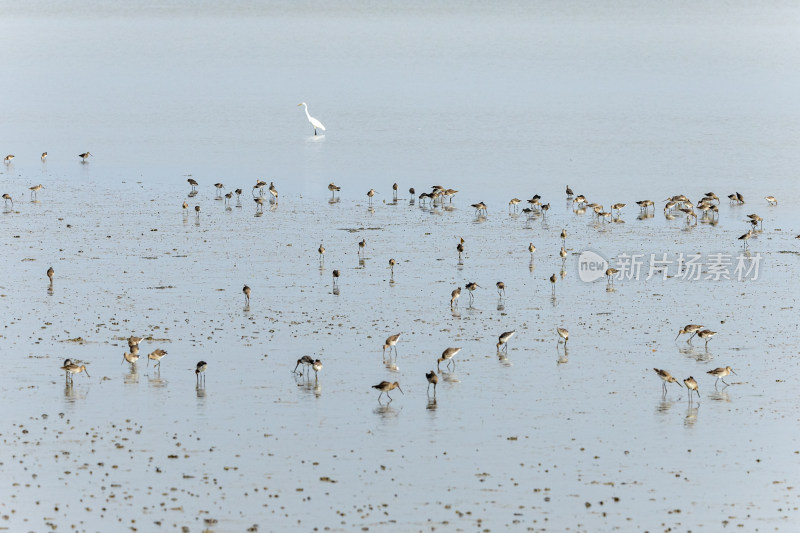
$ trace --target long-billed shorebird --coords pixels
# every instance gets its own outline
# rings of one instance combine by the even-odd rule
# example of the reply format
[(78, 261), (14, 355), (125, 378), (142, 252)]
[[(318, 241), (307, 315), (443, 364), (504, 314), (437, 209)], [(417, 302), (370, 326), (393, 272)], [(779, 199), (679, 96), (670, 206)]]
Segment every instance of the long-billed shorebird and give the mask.
[(461, 287), (458, 287), (451, 292), (450, 307), (454, 307), (454, 305), (457, 305), (457, 301), (460, 296), (461, 292)]
[(609, 285), (613, 285), (614, 281), (614, 276), (619, 273), (619, 270), (615, 268), (611, 267), (610, 267), (606, 269), (605, 274), (607, 278), (607, 282)]
[(371, 205), (372, 205), (373, 201), (373, 198), (376, 193), (377, 192), (373, 189), (371, 189), (366, 193), (368, 197), (368, 204)]
[(769, 195), (771, 196), (766, 196), (765, 199), (770, 205), (776, 205), (778, 204), (777, 199), (773, 196)]
[(245, 297), (245, 305), (249, 305), (250, 301), (251, 289), (246, 283), (243, 287), (242, 291)]
[(196, 377), (196, 381), (199, 385), (200, 382), (205, 383), (205, 378), (206, 374), (205, 373), (207, 369), (208, 365), (205, 361), (199, 361), (196, 365), (195, 371)]
[(393, 196), (393, 201), (395, 201), (397, 200), (398, 190), (398, 185), (395, 181), (392, 186)]
[(753, 233), (752, 229), (747, 232), (739, 237), (737, 239), (743, 242), (743, 247), (746, 248), (748, 247), (748, 241), (751, 237)]
[(569, 336), (569, 331), (566, 329), (561, 327), (557, 327), (557, 332), (559, 336), (560, 337), (564, 339), (564, 343), (565, 349), (567, 344)]
[(505, 296), (505, 286), (504, 282), (500, 281), (499, 280), (496, 284), (496, 286), (498, 291), (498, 295), (502, 297), (503, 296)]
[(258, 178), (256, 183), (253, 187), (251, 191), (252, 196), (254, 197), (256, 196), (254, 192), (256, 190), (258, 190), (258, 196), (263, 196), (263, 189), (266, 185), (266, 181), (259, 179)]
[(397, 350), (396, 345), (402, 333), (397, 333), (399, 334), (392, 335), (387, 338), (384, 345), (383, 344), (383, 349), (384, 355), (387, 348), (388, 348), (390, 352), (390, 357), (392, 352), (393, 348), (395, 352), (395, 357), (397, 354)]
[(389, 261), (389, 266), (391, 270), (391, 274), (393, 277), (393, 272), (396, 262), (394, 258), (390, 258)]
[(13, 160), (15, 156), (12, 154), (7, 154), (9, 155), (5, 156), (4, 161), (7, 165), (8, 164)]
[(257, 212), (263, 212), (264, 198), (260, 196), (258, 197), (254, 197), (254, 201), (256, 204), (257, 208)]
[[(299, 360), (298, 358), (295, 369), (291, 372), (303, 374), (304, 370), (312, 366), (314, 362), (313, 358), (307, 355), (303, 355)], [(304, 365), (300, 372), (297, 372), (297, 368), (301, 366), (299, 365)]]
[(462, 260), (462, 255), (465, 249), (464, 245), (463, 241), (458, 243), (456, 249), (457, 247), (458, 257), (459, 261)]
[(38, 196), (37, 192), (45, 188), (43, 186), (42, 184), (38, 184), (38, 185), (30, 187), (28, 188), (31, 192), (31, 200), (35, 200)]
[(444, 350), (441, 356), (437, 361), (437, 369), (439, 369), (440, 362), (447, 361), (446, 367), (449, 367), (452, 363), (454, 371), (455, 363), (453, 357), (459, 353), (463, 349), (459, 347), (455, 348), (450, 347)]
[(317, 359), (311, 364), (311, 369), (314, 370), (315, 374), (315, 381), (319, 380), (318, 379), (318, 372), (322, 371), (323, 365), (321, 361), (322, 360)]
[(426, 373), (426, 377), (428, 384), (427, 392), (429, 395), (430, 385), (432, 384), (434, 388), (434, 398), (436, 395), (436, 386), (438, 383), (438, 377), (435, 372), (432, 370), (430, 372)]
[(378, 384), (371, 387), (380, 391), (381, 391), (378, 399), (379, 403), (383, 394), (386, 393), (390, 401), (392, 401), (392, 399), (388, 393), (396, 388), (401, 391), (400, 392), (404, 394), (398, 382), (393, 382), (383, 381)]
[(120, 363), (128, 362), (133, 366), (138, 361), (139, 357), (138, 352), (138, 348), (129, 352), (125, 352), (123, 355), (123, 361)]
[(501, 348), (507, 352), (507, 343), (514, 334), (516, 330), (511, 330), (513, 331), (508, 331), (500, 334), (496, 346), (498, 353), (501, 349)]
[(705, 346), (707, 347), (708, 342), (710, 341), (717, 332), (715, 332), (707, 329), (697, 332), (697, 336), (701, 339), (705, 341)]
[(190, 185), (192, 189), (192, 190), (196, 190), (197, 185), (198, 187), (198, 182), (192, 178), (188, 178), (187, 181)]
[(475, 282), (470, 282), (466, 283), (465, 287), (469, 292), (469, 297), (470, 303), (471, 305), (474, 301), (474, 297), (473, 292), (476, 288), (481, 287)]
[(46, 158), (47, 158), (48, 152), (43, 152), (41, 155), (41, 161), (44, 162), (45, 162)]
[(87, 370), (85, 365), (79, 365), (72, 363), (69, 359), (65, 361), (65, 364), (60, 369), (66, 371), (67, 382), (72, 382), (73, 375), (81, 372), (85, 372), (88, 378), (90, 376)]
[(91, 153), (87, 151), (87, 152), (80, 154), (79, 155), (79, 156), (82, 160), (83, 164), (84, 163), (87, 161), (88, 157), (92, 155)]
[(574, 194), (573, 190), (568, 186), (570, 185), (566, 185), (566, 193), (567, 199), (573, 198)]
[(278, 192), (276, 188), (275, 187), (273, 182), (270, 182), (270, 184), (268, 190), (271, 195), (273, 198), (273, 202), (277, 204), (278, 200)]
[(214, 186), (217, 190), (216, 196), (219, 197), (223, 196), (222, 195), (222, 191), (225, 187), (223, 183), (218, 183), (220, 182), (216, 183), (215, 182)]
[(337, 186), (332, 182), (328, 184), (328, 190), (332, 192), (332, 198), (336, 198), (335, 197), (336, 192), (340, 191), (341, 187)]
[(520, 199), (515, 197), (516, 198), (512, 198), (509, 202), (509, 210), (513, 209), (516, 212), (518, 209), (518, 203), (519, 205), (521, 201)]
[(333, 270), (332, 274), (333, 282), (333, 286), (335, 289), (337, 285), (337, 281), (340, 276), (340, 271), (338, 270)]
[(690, 401), (692, 397), (691, 392), (693, 391), (697, 393), (698, 399), (700, 396), (698, 388), (698, 385), (695, 379), (691, 376), (688, 378), (683, 380), (686, 386)]
[(706, 373), (716, 377), (715, 388), (716, 388), (718, 381), (722, 381), (727, 387), (728, 383), (724, 381), (724, 377), (728, 376), (730, 374), (736, 374), (730, 366), (725, 366), (727, 367), (722, 367), (711, 370)]
[(678, 381), (666, 370), (663, 369), (653, 368), (657, 375), (663, 380), (662, 385), (663, 392), (665, 395), (667, 391), (666, 384), (669, 383), (675, 383), (682, 387)]
[(324, 264), (324, 255), (326, 251), (325, 247), (324, 247), (322, 241), (319, 246), (318, 251), (320, 264)]
[(200, 205), (195, 205), (194, 210), (195, 210), (196, 218), (199, 219), (200, 213), (201, 210)]
[(143, 338), (134, 336), (130, 336), (127, 340), (130, 349), (138, 348), (138, 347), (141, 341), (144, 340)]
[(5, 202), (3, 202), (7, 205), (8, 202), (10, 201), (13, 209), (13, 198), (8, 193), (4, 193), (2, 196)]
[(155, 367), (160, 368), (161, 361), (166, 354), (167, 356), (167, 351), (162, 349), (158, 348), (152, 352), (148, 356), (148, 367), (149, 365), (149, 361), (152, 360), (156, 361)]
[(557, 280), (557, 276), (554, 272), (549, 279), (551, 283), (552, 292), (552, 296), (555, 297), (556, 294), (556, 290), (555, 285)]
[(676, 341), (681, 335), (686, 334), (690, 334), (690, 336), (686, 342), (691, 344), (691, 339), (700, 331), (701, 331), (704, 326), (700, 325), (692, 324), (688, 324), (679, 330), (679, 332), (675, 339)]
[(51, 267), (50, 266), (46, 272), (46, 274), (49, 279), (51, 286), (53, 282), (54, 273), (54, 269)]
[(358, 244), (359, 249), (358, 250), (358, 255), (360, 256), (365, 253), (366, 241), (363, 237), (362, 239)]
[(536, 246), (531, 242), (530, 242), (528, 247), (527, 248), (530, 254), (530, 258), (532, 262), (534, 259), (534, 254), (536, 250)]

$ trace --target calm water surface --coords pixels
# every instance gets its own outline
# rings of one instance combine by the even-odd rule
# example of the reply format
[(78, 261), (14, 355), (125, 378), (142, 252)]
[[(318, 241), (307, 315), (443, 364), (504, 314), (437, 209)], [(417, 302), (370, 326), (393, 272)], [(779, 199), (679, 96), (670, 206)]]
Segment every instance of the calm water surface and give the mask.
[[(203, 5), (175, 3), (0, 3), (0, 46), (5, 50), (0, 150), (17, 155), (0, 176), (16, 204), (4, 208), (0, 344), (7, 367), (0, 378), (0, 394), (8, 410), (0, 425), (0, 526), (13, 531), (70, 530), (336, 530), (721, 530), (793, 531), (798, 521), (798, 401), (792, 385), (800, 338), (797, 325), (798, 201), (798, 8), (795, 4), (605, 5), (571, 2), (377, 5), (357, 2)], [(578, 279), (577, 256), (587, 248), (613, 260), (621, 254), (740, 253), (746, 213), (762, 214), (765, 230), (749, 242), (761, 261), (758, 280), (620, 280), (613, 291)], [(661, 214), (661, 199), (683, 192), (695, 201), (708, 191), (745, 194), (744, 207), (721, 202), (719, 223), (693, 226)], [(575, 212), (562, 193), (566, 184), (596, 203), (627, 202), (621, 222), (608, 224)], [(425, 190), (435, 183), (460, 190), (446, 210), (411, 205), (408, 187)], [(424, 375), (447, 346), (462, 346), (453, 372), (442, 372), (435, 402), (427, 396)], [(135, 368), (120, 363), (128, 335), (143, 336), (142, 356), (159, 347), (168, 350), (160, 372), (142, 358)], [(653, 366), (698, 379), (701, 398), (689, 404), (685, 390), (672, 384), (664, 397)], [(508, 215), (507, 201), (539, 194), (552, 206), (545, 219)], [(275, 182), (281, 201), (257, 217), (250, 190), (257, 177)], [(672, 339), (689, 322), (720, 332), (707, 346)], [(324, 360), (318, 382), (289, 372), (304, 353)], [(65, 357), (88, 362), (89, 372), (67, 386), (59, 369)], [(181, 213), (190, 175), (199, 181), (200, 216)], [(455, 311), (448, 307), (450, 290), (471, 280), (480, 284), (471, 307), (465, 290)], [(240, 207), (215, 199), (214, 182), (244, 189)], [(396, 361), (384, 365), (380, 348), (388, 335), (403, 331)], [(387, 405), (370, 386), (383, 379), (402, 383)], [(705, 371), (728, 364), (738, 373), (717, 388)], [(495, 353), (496, 335), (516, 328), (507, 356)], [(315, 139), (299, 101), (329, 128)], [(656, 216), (639, 219), (634, 200), (656, 200)], [(209, 363), (207, 384), (196, 388), (193, 367), (201, 359)], [(569, 351), (557, 346), (557, 326), (570, 329)], [(490, 206), (488, 218), (476, 217), (469, 204), (482, 200)], [(341, 184), (340, 201), (330, 204), (326, 184)], [(568, 230), (566, 263), (559, 258), (561, 228)], [(380, 191), (371, 210), (364, 195), (371, 186)], [(321, 268), (316, 250), (321, 240), (329, 251)], [(246, 282), (254, 291), (248, 308), (240, 291)], [(331, 270), (341, 269), (338, 294), (332, 290)], [(463, 262), (454, 250), (460, 236), (467, 242)], [(44, 273), (51, 264), (57, 274), (51, 291)], [(359, 261), (356, 242), (367, 240), (366, 259)], [(508, 295), (501, 301), (493, 287), (504, 280)], [(391, 183), (400, 184), (400, 200), (392, 202)], [(27, 187), (44, 184), (34, 203)], [(778, 207), (766, 207), (766, 194), (778, 196)], [(82, 165), (76, 154), (89, 150), (94, 156)], [(559, 275), (554, 299), (548, 277)], [(539, 248), (532, 263), (527, 243)]]

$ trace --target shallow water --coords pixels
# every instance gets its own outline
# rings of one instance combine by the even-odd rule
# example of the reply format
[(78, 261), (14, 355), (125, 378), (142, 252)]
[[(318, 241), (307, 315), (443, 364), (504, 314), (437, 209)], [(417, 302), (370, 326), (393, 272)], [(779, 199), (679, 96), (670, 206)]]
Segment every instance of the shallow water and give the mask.
[[(19, 530), (110, 528), (216, 530), (440, 530), (713, 530), (735, 525), (745, 530), (791, 530), (799, 518), (794, 476), (800, 460), (794, 375), (799, 339), (793, 272), (798, 268), (797, 159), (796, 56), (791, 25), (795, 7), (732, 11), (711, 26), (719, 10), (671, 14), (656, 6), (617, 14), (539, 4), (539, 11), (513, 4), (505, 15), (469, 5), (458, 18), (442, 7), (419, 6), (399, 14), (349, 3), (331, 13), (240, 5), (218, 21), (210, 5), (196, 18), (169, 2), (163, 12), (145, 4), (139, 17), (123, 18), (122, 7), (80, 16), (56, 5), (41, 19), (17, 6), (1, 24), (11, 72), (0, 84), (17, 105), (2, 126), (3, 145), (17, 156), (0, 177), (16, 204), (3, 210), (2, 347), (8, 366), (0, 378), (0, 394), (9, 408), (0, 425), (0, 527)], [(765, 229), (750, 241), (750, 253), (761, 258), (757, 280), (626, 279), (585, 283), (579, 280), (578, 254), (589, 249), (614, 262), (622, 254), (740, 254), (746, 213), (762, 214)], [(684, 192), (694, 200), (711, 189), (722, 197), (718, 224), (664, 218), (661, 199)], [(628, 203), (617, 223), (598, 222), (563, 199), (565, 183), (598, 204)], [(427, 396), (424, 375), (447, 346), (462, 346), (452, 371), (442, 371), (435, 402)], [(425, 191), (435, 183), (461, 190), (445, 209), (411, 204), (407, 188)], [(653, 366), (698, 379), (701, 397), (691, 402), (674, 383), (664, 397)], [(545, 218), (508, 214), (507, 201), (538, 193), (552, 206)], [(257, 215), (250, 190), (257, 177), (275, 181), (281, 200)], [(688, 322), (720, 332), (707, 345), (673, 337)], [(323, 359), (317, 381), (290, 373), (304, 353)], [(77, 375), (68, 387), (59, 368), (66, 357), (86, 362), (91, 376)], [(145, 337), (137, 367), (120, 363), (130, 334)], [(240, 206), (215, 199), (215, 181), (244, 189)], [(324, 137), (312, 138), (299, 99), (329, 127)], [(449, 308), (449, 292), (471, 280), (479, 283), (472, 305), (465, 289), (456, 308)], [(325, 42), (305, 38), (299, 29), (309, 17), (325, 26)], [(387, 367), (380, 349), (386, 337), (401, 332), (397, 356)], [(403, 391), (380, 403), (373, 383), (399, 380)], [(728, 364), (738, 373), (716, 387), (705, 371)], [(187, 213), (181, 212), (189, 174), (201, 183)], [(33, 90), (57, 68), (63, 79), (58, 91)], [(146, 354), (158, 347), (168, 350), (160, 371), (145, 363)], [(521, 42), (502, 37), (532, 22), (539, 31)], [(639, 219), (635, 199), (656, 200), (655, 216)], [(494, 350), (497, 334), (516, 328), (506, 355)], [(204, 387), (191, 378), (198, 360), (210, 363)], [(724, 196), (737, 190), (747, 197), (745, 206), (730, 206)], [(567, 350), (556, 342), (559, 325), (571, 331)], [(561, 228), (567, 228), (568, 260), (559, 257)], [(486, 201), (489, 215), (477, 218), (469, 203)], [(329, 181), (343, 185), (338, 202), (330, 202)], [(324, 78), (306, 82), (308, 71), (323, 67)], [(84, 165), (73, 155), (89, 149), (95, 155)], [(248, 307), (240, 290), (245, 282), (254, 291)], [(718, 76), (709, 76), (704, 59), (714, 58)], [(379, 191), (370, 210), (365, 193), (371, 186)], [(502, 279), (508, 293), (500, 300), (493, 284)], [(467, 253), (460, 262), (455, 247), (463, 236)], [(322, 240), (327, 250), (322, 268), (316, 250)], [(515, 113), (537, 119), (519, 128)], [(33, 203), (27, 187), (45, 184)], [(52, 289), (44, 274), (49, 265), (56, 271)], [(664, 67), (640, 70), (656, 56)], [(766, 207), (766, 194), (777, 195), (779, 206)], [(357, 256), (359, 240), (367, 241), (364, 261)], [(400, 198), (392, 203), (392, 182), (399, 182)], [(548, 277), (558, 274), (554, 299)], [(335, 292), (332, 270), (342, 271)], [(532, 263), (527, 243), (538, 246)], [(145, 27), (155, 36), (142, 44)]]

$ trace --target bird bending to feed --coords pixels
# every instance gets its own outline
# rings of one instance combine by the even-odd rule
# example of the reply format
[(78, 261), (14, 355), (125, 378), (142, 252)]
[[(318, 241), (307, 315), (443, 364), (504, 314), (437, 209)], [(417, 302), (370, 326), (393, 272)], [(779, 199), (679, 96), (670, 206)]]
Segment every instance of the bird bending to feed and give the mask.
[(497, 350), (500, 351), (501, 345), (506, 352), (507, 350), (507, 343), (510, 339), (515, 333), (515, 330), (502, 333), (499, 337), (498, 342), (496, 345)]
[(13, 200), (9, 193), (4, 193), (1, 197), (5, 200), (5, 204), (9, 203), (8, 202), (10, 200), (13, 208)]
[(691, 343), (691, 339), (705, 326), (693, 324), (688, 324), (679, 330), (679, 332), (675, 339), (676, 340), (683, 334), (691, 334), (686, 343)]
[(728, 383), (724, 381), (724, 377), (728, 376), (730, 374), (736, 374), (730, 366), (725, 366), (727, 367), (717, 368), (709, 371), (706, 373), (716, 377), (715, 386), (716, 388), (718, 381), (722, 380), (722, 381), (727, 387)]
[(607, 278), (608, 283), (613, 284), (613, 280), (615, 275), (619, 273), (619, 270), (615, 268), (612, 267), (608, 267), (610, 268), (606, 269), (605, 274)]
[(564, 339), (564, 342), (565, 348), (568, 341), (569, 333), (565, 328), (557, 327), (557, 332), (560, 337)]
[(148, 367), (149, 365), (149, 361), (152, 360), (156, 361), (156, 365), (160, 370), (161, 359), (168, 353), (164, 350), (159, 348), (148, 354)]
[(314, 364), (314, 359), (307, 355), (305, 355), (298, 359), (295, 369), (294, 368), (293, 372), (298, 373), (302, 374), (304, 369), (299, 372), (297, 372), (297, 368), (302, 364), (304, 367), (309, 367)]
[(303, 106), (308, 120), (314, 128), (314, 134), (316, 137), (318, 129), (326, 132), (325, 126), (317, 119), (309, 114), (307, 105), (304, 101), (297, 105), (299, 106)]
[(429, 395), (430, 385), (433, 384), (434, 388), (434, 398), (436, 394), (436, 386), (438, 383), (438, 377), (435, 372), (432, 369), (430, 372), (426, 373), (426, 378), (428, 382), (428, 387), (427, 391)]
[(90, 152), (87, 151), (87, 152), (80, 154), (79, 155), (79, 156), (82, 160), (82, 162), (86, 162), (86, 161), (90, 155), (91, 156)]
[(384, 392), (391, 402), (392, 400), (388, 393), (396, 388), (402, 393), (404, 394), (398, 382), (393, 382), (383, 381), (378, 384), (371, 387), (381, 391), (381, 395), (380, 393), (378, 400), (379, 402)]
[(439, 369), (440, 362), (447, 361), (446, 367), (449, 367), (452, 362), (454, 371), (455, 363), (453, 357), (459, 353), (463, 349), (459, 347), (457, 348), (448, 348), (444, 350), (441, 357), (437, 361), (437, 369)]
[(10, 155), (5, 156), (4, 161), (6, 163), (10, 163), (12, 159), (14, 159), (15, 156), (12, 154), (8, 154)]
[(455, 305), (457, 305), (457, 301), (460, 296), (461, 291), (461, 287), (458, 287), (458, 288), (452, 291), (451, 294), (450, 306), (451, 308)]
[(38, 185), (30, 187), (28, 188), (30, 189), (32, 198), (34, 199), (38, 197), (38, 191), (44, 189), (43, 185), (42, 184), (38, 184)]
[(187, 181), (191, 186), (193, 191), (194, 190), (198, 184), (198, 182), (192, 178), (188, 178)]
[(775, 197), (770, 195), (765, 197), (765, 201), (766, 199), (770, 205), (777, 205), (777, 200)]
[(81, 372), (85, 372), (88, 378), (90, 376), (85, 366), (86, 365), (78, 365), (71, 362), (71, 360), (67, 359), (61, 369), (65, 371), (68, 381), (72, 382), (72, 377), (73, 375)]
[(138, 361), (139, 357), (138, 353), (138, 349), (134, 350), (130, 353), (126, 352), (123, 355), (123, 360), (121, 364), (127, 361), (128, 362), (132, 365), (133, 365)]
[(713, 337), (717, 332), (712, 331), (707, 329), (705, 330), (699, 331), (697, 334), (698, 337), (705, 341), (706, 348), (708, 343)]
[(201, 380), (205, 384), (205, 374), (208, 364), (204, 361), (199, 361), (196, 366), (195, 372), (196, 376), (197, 383), (199, 384)]
[(251, 289), (248, 285), (244, 285), (242, 291), (245, 297), (245, 301), (246, 305), (249, 305), (250, 301)]
[(682, 387), (678, 381), (667, 371), (663, 369), (653, 368), (653, 369), (657, 374), (663, 381), (662, 386), (665, 395), (667, 390), (666, 387), (666, 383), (675, 383)]
[(402, 333), (398, 333), (387, 338), (383, 347), (384, 355), (387, 348), (389, 348), (391, 356), (391, 353), (393, 347), (396, 355), (397, 355), (397, 350), (396, 345)]
[(691, 400), (691, 392), (694, 391), (697, 393), (698, 398), (700, 397), (697, 383), (695, 379), (691, 376), (688, 378), (683, 380), (686, 386), (689, 397)]

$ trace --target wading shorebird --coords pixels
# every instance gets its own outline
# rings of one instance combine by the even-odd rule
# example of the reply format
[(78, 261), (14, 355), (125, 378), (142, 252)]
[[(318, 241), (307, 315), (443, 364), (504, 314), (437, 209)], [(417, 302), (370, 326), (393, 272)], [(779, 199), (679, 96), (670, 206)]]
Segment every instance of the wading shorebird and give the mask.
[(264, 198), (259, 196), (254, 198), (254, 202), (256, 203), (257, 208), (257, 212), (263, 212)]
[(486, 205), (484, 202), (480, 202), (475, 204), (471, 204), (471, 208), (472, 207), (476, 209), (476, 215), (480, 215), (481, 214), (486, 215), (488, 214)]
[(663, 392), (665, 395), (667, 391), (666, 384), (669, 383), (675, 383), (682, 387), (678, 381), (666, 370), (663, 369), (653, 368), (657, 375), (663, 380), (662, 385)]
[(559, 254), (562, 260), (562, 266), (565, 264), (567, 256), (567, 252), (565, 248), (562, 246), (560, 251)]
[(207, 369), (208, 365), (205, 361), (199, 361), (196, 365), (195, 371), (197, 384), (205, 383), (205, 373)]
[(13, 207), (13, 200), (9, 193), (4, 193), (2, 196), (5, 202), (3, 202), (7, 205), (8, 202), (11, 201), (12, 209)]
[(724, 377), (728, 376), (730, 374), (736, 374), (730, 366), (718, 368), (709, 371), (706, 373), (716, 377), (715, 388), (717, 387), (717, 383), (721, 380), (726, 386), (730, 385), (724, 381)]
[(184, 216), (186, 216), (188, 212), (187, 210), (188, 210), (189, 205), (187, 201), (184, 201), (182, 204), (182, 208)]
[(451, 347), (444, 350), (441, 357), (437, 361), (437, 370), (440, 370), (439, 366), (442, 361), (447, 361), (446, 368), (450, 368), (449, 367), (452, 363), (454, 371), (455, 363), (453, 357), (459, 353), (462, 348), (453, 348)]
[(258, 190), (258, 196), (263, 196), (263, 189), (266, 185), (266, 182), (258, 178), (256, 183), (253, 187), (251, 191), (252, 196), (255, 197), (255, 195), (252, 191)]
[(481, 287), (475, 282), (468, 282), (465, 286), (465, 287), (469, 292), (470, 305), (471, 304), (475, 301), (474, 300), (473, 292), (476, 288)]
[(430, 385), (432, 384), (434, 388), (434, 398), (436, 395), (436, 386), (438, 383), (438, 377), (435, 372), (432, 369), (430, 372), (426, 373), (426, 378), (428, 382), (428, 385), (427, 392), (429, 396)]
[(518, 208), (518, 204), (522, 201), (520, 199), (516, 198), (512, 198), (509, 202), (509, 210), (513, 209), (516, 212)]
[(409, 188), (409, 193), (412, 197), (412, 201), (415, 194), (415, 189), (416, 188), (413, 187)]
[(552, 292), (552, 296), (555, 297), (556, 292), (555, 285), (557, 280), (557, 276), (554, 272), (549, 279), (551, 283)]
[(336, 192), (340, 191), (341, 187), (337, 186), (332, 182), (328, 184), (328, 190), (332, 192), (332, 198), (334, 198)]
[(686, 386), (690, 401), (691, 401), (692, 397), (691, 392), (694, 391), (697, 393), (698, 398), (700, 397), (697, 383), (695, 379), (691, 376), (688, 378), (683, 380)]
[(373, 189), (371, 189), (366, 193), (368, 197), (368, 205), (372, 205), (373, 203), (373, 198), (376, 193), (377, 192)]
[(505, 296), (505, 286), (504, 282), (500, 281), (499, 280), (496, 284), (496, 286), (498, 291), (498, 295), (502, 297), (503, 296)]
[(8, 164), (13, 160), (15, 156), (12, 154), (10, 154), (6, 156), (5, 155), (4, 161), (7, 165)]
[(41, 161), (44, 162), (45, 162), (46, 159), (48, 154), (47, 152), (43, 152), (41, 155)]
[(378, 399), (379, 403), (382, 396), (385, 392), (390, 401), (392, 400), (388, 393), (396, 388), (402, 393), (404, 394), (398, 382), (393, 382), (383, 381), (378, 384), (371, 387), (380, 391), (381, 391)]
[(393, 277), (393, 270), (396, 263), (396, 262), (394, 258), (390, 258), (389, 263), (390, 268), (392, 277)]
[(134, 336), (130, 336), (127, 340), (130, 349), (138, 348), (140, 342), (145, 339), (138, 337)]
[[(314, 359), (307, 355), (303, 355), (299, 360), (298, 358), (295, 369), (291, 372), (296, 373), (303, 374), (305, 369), (312, 366), (314, 362)], [(298, 368), (302, 363), (303, 367), (300, 372), (297, 372), (297, 368)]]
[(708, 342), (710, 341), (717, 332), (712, 331), (708, 329), (697, 332), (697, 336), (701, 339), (705, 341), (705, 346), (707, 347)]
[(498, 339), (498, 344), (497, 342), (496, 346), (498, 353), (501, 349), (501, 348), (507, 352), (507, 343), (510, 339), (515, 333), (515, 329), (511, 331), (505, 332), (500, 335)]
[(319, 260), (321, 264), (324, 264), (324, 255), (326, 251), (324, 247), (322, 242), (321, 241), (319, 248), (318, 247)]
[(569, 336), (569, 333), (567, 329), (559, 327), (557, 327), (557, 332), (559, 336), (560, 337), (564, 339), (564, 343), (565, 349), (567, 344)]
[(323, 366), (321, 360), (317, 359), (311, 364), (311, 369), (314, 370), (315, 374), (315, 381), (319, 380), (318, 379), (318, 372), (322, 370)]
[(71, 362), (68, 358), (60, 369), (66, 372), (67, 381), (71, 383), (74, 374), (77, 374), (81, 372), (85, 372), (88, 378), (90, 376), (87, 370), (85, 365), (78, 365)]
[(276, 205), (278, 202), (278, 192), (276, 188), (275, 187), (273, 182), (270, 182), (270, 184), (268, 190), (270, 194), (271, 194), (273, 198), (273, 201)]
[(299, 106), (303, 106), (309, 123), (313, 126), (314, 130), (314, 134), (316, 137), (318, 129), (326, 132), (326, 129), (322, 123), (317, 119), (309, 114), (307, 105), (304, 101), (297, 105)]
[(87, 151), (87, 152), (80, 154), (79, 155), (79, 156), (82, 160), (83, 164), (84, 163), (87, 161), (88, 157), (92, 155), (91, 153)]
[(131, 352), (130, 353), (126, 352), (123, 355), (123, 361), (120, 363), (129, 362), (133, 367), (138, 360), (139, 358), (138, 352), (138, 349)]
[(611, 267), (607, 269), (606, 268), (605, 274), (607, 278), (607, 283), (611, 285), (613, 285), (614, 281), (614, 277), (619, 271), (618, 269)]
[(738, 241), (739, 240), (743, 242), (743, 247), (746, 248), (748, 247), (748, 241), (751, 237), (753, 233), (751, 228), (751, 230), (748, 230), (748, 232), (738, 237)]
[(217, 190), (216, 196), (219, 197), (223, 196), (222, 195), (222, 189), (226, 188), (225, 187), (223, 183), (215, 183), (214, 186)]
[(690, 336), (686, 342), (691, 344), (691, 339), (700, 331), (701, 331), (704, 326), (700, 325), (692, 324), (688, 324), (679, 330), (679, 332), (675, 339), (676, 341), (681, 335), (686, 334), (690, 334)]
[(457, 245), (458, 257), (459, 261), (462, 260), (462, 255), (465, 249), (463, 242), (463, 238), (461, 242)]
[(250, 301), (251, 289), (246, 283), (243, 287), (242, 291), (245, 297), (245, 305), (249, 305)]
[(461, 287), (459, 287), (451, 292), (450, 307), (454, 307), (454, 305), (457, 305), (457, 301), (460, 296), (461, 292)]
[(527, 248), (530, 254), (530, 258), (532, 262), (534, 258), (534, 254), (536, 250), (536, 246), (531, 242), (530, 242), (528, 247)]
[(397, 350), (396, 345), (402, 333), (398, 333), (387, 338), (383, 347), (383, 351), (384, 355), (387, 348), (388, 348), (390, 352), (390, 357), (392, 352), (392, 348), (394, 348), (395, 356), (397, 355)]
[(398, 185), (395, 181), (392, 186), (393, 194), (393, 200), (395, 201), (397, 200), (398, 190)]
[(31, 199), (34, 200), (38, 197), (38, 191), (42, 190), (44, 188), (42, 184), (38, 184), (38, 185), (30, 187), (28, 188), (31, 192)]
[(224, 195), (224, 202), (227, 206), (229, 201), (232, 198), (233, 194), (233, 192), (229, 192)]
[(148, 356), (148, 367), (149, 365), (149, 361), (152, 360), (156, 361), (155, 367), (160, 368), (161, 361), (166, 354), (167, 356), (167, 351), (162, 349), (158, 348), (152, 352)]
[(201, 209), (199, 205), (196, 205), (194, 208), (196, 214), (196, 218), (199, 219)]
[(565, 243), (567, 235), (566, 229), (562, 229), (560, 236), (562, 241), (562, 247), (565, 247), (566, 244)]
[(765, 199), (770, 205), (776, 205), (778, 204), (777, 199), (773, 196), (769, 195), (771, 196), (766, 196)]
[(573, 190), (568, 186), (570, 185), (566, 185), (566, 193), (567, 199), (573, 198), (574, 194)]
[(615, 210), (617, 211), (617, 216), (618, 218), (621, 214), (621, 209), (625, 207), (627, 205), (624, 203), (617, 203), (612, 205), (612, 211)]
[(366, 241), (363, 237), (362, 240), (358, 244), (359, 249), (358, 254), (360, 256), (365, 253)]
[(337, 285), (337, 281), (340, 275), (340, 274), (339, 270), (333, 270), (332, 275), (333, 279), (333, 283), (334, 289)]
[(192, 189), (192, 190), (196, 190), (197, 185), (198, 187), (198, 182), (192, 178), (188, 178), (187, 181), (190, 185)]

